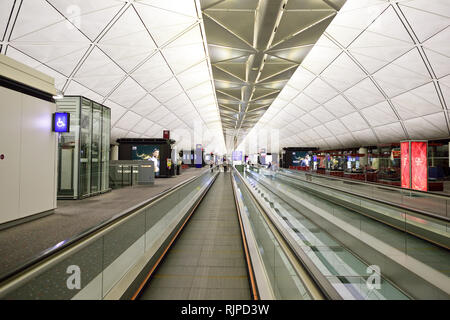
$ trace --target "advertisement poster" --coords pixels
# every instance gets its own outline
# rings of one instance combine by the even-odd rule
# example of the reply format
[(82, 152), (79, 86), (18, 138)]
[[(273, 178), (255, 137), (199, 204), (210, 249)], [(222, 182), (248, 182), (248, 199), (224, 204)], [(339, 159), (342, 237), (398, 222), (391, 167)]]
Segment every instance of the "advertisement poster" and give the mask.
[(132, 160), (150, 160), (154, 162), (155, 170), (155, 174), (159, 176), (160, 160), (160, 150), (158, 146), (148, 145), (140, 145), (138, 146), (133, 146), (132, 149)]
[(404, 188), (410, 188), (410, 177), (409, 156), (410, 158), (409, 151), (409, 142), (401, 142), (401, 187)]
[(427, 153), (427, 142), (412, 141), (411, 144), (411, 171), (412, 183), (411, 188), (415, 190), (428, 191), (428, 176)]

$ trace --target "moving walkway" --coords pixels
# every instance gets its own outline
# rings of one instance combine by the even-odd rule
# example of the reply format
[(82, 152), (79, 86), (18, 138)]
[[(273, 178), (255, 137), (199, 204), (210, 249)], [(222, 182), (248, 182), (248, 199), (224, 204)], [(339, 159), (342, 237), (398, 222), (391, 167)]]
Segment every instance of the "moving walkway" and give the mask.
[[(298, 179), (269, 172), (247, 170), (241, 173), (234, 169), (230, 174), (209, 170), (135, 207), (94, 229), (56, 246), (29, 264), (0, 279), (0, 299), (9, 299), (252, 299), (256, 300), (289, 299), (301, 300), (319, 299), (448, 299), (448, 252), (445, 248), (393, 228), (340, 203), (312, 191)], [(421, 247), (413, 256), (409, 251)]]
[[(252, 168), (243, 174), (259, 197), (272, 207), (273, 216), (292, 244), (309, 257), (335, 287), (341, 289), (347, 300), (353, 298), (360, 299), (367, 294), (383, 294), (386, 299), (448, 299), (450, 291), (450, 255), (448, 249), (448, 218), (429, 214), (423, 211), (357, 195), (358, 190), (341, 190), (325, 183), (321, 184), (282, 170), (277, 172), (258, 168)], [(367, 286), (362, 285), (376, 273), (380, 275), (381, 289), (367, 291)], [(353, 293), (342, 288), (352, 288)]]

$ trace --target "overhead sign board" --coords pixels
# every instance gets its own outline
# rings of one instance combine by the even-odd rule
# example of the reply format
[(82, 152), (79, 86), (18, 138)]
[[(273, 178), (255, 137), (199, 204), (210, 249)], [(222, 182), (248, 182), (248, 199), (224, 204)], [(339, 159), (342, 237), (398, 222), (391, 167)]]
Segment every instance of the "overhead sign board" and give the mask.
[(412, 141), (411, 144), (411, 188), (415, 190), (428, 191), (428, 175), (427, 152), (427, 142), (419, 141)]

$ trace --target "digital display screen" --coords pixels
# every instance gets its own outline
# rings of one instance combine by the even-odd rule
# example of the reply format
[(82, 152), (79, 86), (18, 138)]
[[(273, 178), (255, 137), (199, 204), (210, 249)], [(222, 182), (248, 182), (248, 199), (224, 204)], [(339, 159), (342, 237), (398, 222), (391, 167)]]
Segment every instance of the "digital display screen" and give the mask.
[(292, 162), (294, 166), (304, 166), (308, 165), (305, 163), (305, 158), (307, 154), (307, 152), (305, 151), (294, 151), (296, 152), (292, 152)]
[(68, 113), (54, 113), (53, 116), (53, 131), (61, 133), (70, 131), (70, 114)]
[(153, 161), (155, 166), (155, 173), (159, 174), (160, 164), (160, 150), (159, 146), (149, 145), (139, 145), (137, 146), (133, 146), (132, 149), (132, 160), (144, 160)]
[(410, 161), (409, 146), (409, 142), (401, 142), (401, 184), (402, 188), (410, 188)]

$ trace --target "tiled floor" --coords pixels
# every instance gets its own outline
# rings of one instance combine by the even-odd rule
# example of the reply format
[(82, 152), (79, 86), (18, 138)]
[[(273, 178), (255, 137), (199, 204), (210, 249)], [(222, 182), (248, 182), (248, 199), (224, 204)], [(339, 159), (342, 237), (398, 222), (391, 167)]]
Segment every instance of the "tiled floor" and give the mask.
[(180, 236), (143, 292), (140, 299), (158, 299), (217, 300), (228, 299), (247, 300), (251, 298), (238, 220), (229, 173), (220, 173), (217, 179), (182, 232)]
[(151, 186), (118, 189), (105, 194), (81, 200), (70, 200), (58, 201), (58, 206), (54, 214), (0, 231), (0, 274), (3, 274), (22, 264), (34, 256), (64, 240), (68, 239), (103, 222), (120, 213), (180, 183), (209, 169), (205, 168), (201, 169), (190, 168), (183, 171), (181, 175), (175, 177), (156, 179), (155, 185)]

